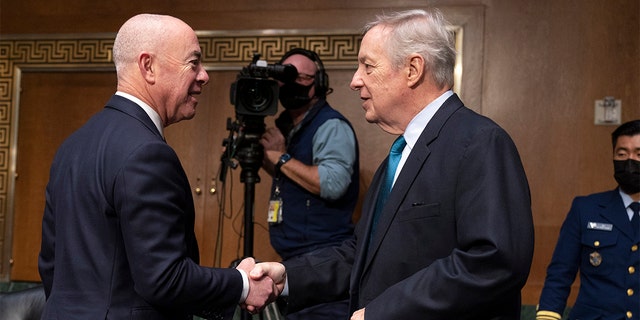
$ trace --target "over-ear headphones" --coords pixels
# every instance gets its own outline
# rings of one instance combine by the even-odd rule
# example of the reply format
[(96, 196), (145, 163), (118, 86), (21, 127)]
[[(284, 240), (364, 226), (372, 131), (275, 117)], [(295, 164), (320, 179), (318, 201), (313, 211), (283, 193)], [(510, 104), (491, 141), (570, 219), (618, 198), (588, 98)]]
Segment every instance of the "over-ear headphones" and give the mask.
[(315, 74), (314, 84), (315, 90), (315, 95), (319, 97), (324, 97), (332, 91), (329, 87), (329, 78), (325, 70), (322, 62), (320, 58), (316, 52), (302, 48), (294, 48), (285, 53), (278, 63), (280, 64), (289, 57), (296, 54), (304, 55), (315, 63), (317, 67), (317, 70)]

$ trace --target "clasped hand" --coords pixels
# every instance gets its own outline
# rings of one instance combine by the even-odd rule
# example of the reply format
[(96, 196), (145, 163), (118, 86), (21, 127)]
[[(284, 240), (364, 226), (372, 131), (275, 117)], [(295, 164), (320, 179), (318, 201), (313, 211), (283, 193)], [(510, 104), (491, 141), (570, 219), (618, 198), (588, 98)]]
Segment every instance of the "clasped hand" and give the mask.
[(259, 312), (270, 303), (274, 301), (281, 294), (284, 289), (286, 278), (286, 271), (283, 264), (275, 262), (266, 262), (256, 263), (253, 258), (246, 258), (240, 262), (236, 269), (243, 270), (247, 275), (249, 279), (249, 290), (248, 295), (241, 307), (254, 314)]

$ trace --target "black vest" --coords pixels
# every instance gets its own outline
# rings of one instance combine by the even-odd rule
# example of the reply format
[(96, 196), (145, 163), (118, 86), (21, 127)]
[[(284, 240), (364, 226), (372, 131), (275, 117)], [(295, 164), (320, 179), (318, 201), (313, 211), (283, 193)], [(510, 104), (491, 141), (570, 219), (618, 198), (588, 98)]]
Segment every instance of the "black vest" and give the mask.
[[(283, 223), (270, 225), (270, 237), (272, 246), (284, 260), (320, 248), (338, 244), (353, 234), (352, 214), (358, 200), (359, 190), (359, 166), (358, 145), (356, 140), (356, 158), (350, 184), (345, 194), (340, 198), (334, 201), (325, 200), (303, 188), (282, 174), (276, 174), (272, 186), (272, 199), (277, 185), (283, 202)], [(287, 151), (291, 156), (307, 165), (312, 165), (313, 155), (312, 139), (320, 126), (330, 119), (340, 119), (351, 125), (347, 119), (334, 109), (324, 100), (320, 100), (310, 110), (303, 120), (299, 129), (292, 137), (288, 137), (292, 122), (288, 113), (284, 111), (277, 120), (276, 124), (287, 138)]]

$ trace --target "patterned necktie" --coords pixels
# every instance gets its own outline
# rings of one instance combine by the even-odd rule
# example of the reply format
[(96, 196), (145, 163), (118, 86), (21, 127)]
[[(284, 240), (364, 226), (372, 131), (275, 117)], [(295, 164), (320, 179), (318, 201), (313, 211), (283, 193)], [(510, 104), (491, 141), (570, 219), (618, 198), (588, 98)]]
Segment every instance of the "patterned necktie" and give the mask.
[(406, 142), (403, 136), (399, 136), (395, 141), (392, 146), (389, 153), (385, 178), (380, 187), (376, 204), (372, 225), (371, 238), (372, 238), (379, 219), (380, 213), (386, 202), (388, 196), (392, 188), (397, 167), (401, 158), (403, 149), (406, 145)]
[(637, 234), (640, 232), (640, 219), (639, 215), (640, 209), (640, 202), (632, 202), (629, 206), (629, 208), (633, 211), (633, 215), (631, 221), (634, 233)]

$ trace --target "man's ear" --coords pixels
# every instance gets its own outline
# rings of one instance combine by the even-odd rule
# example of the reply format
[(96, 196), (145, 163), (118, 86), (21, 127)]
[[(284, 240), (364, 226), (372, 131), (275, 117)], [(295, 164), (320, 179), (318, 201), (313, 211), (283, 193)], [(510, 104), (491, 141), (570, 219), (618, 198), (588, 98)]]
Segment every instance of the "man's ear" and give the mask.
[(420, 55), (416, 53), (410, 55), (408, 59), (408, 66), (407, 79), (409, 87), (413, 87), (420, 83), (424, 80), (424, 74), (425, 70), (424, 69), (425, 63), (424, 58)]
[(154, 64), (155, 60), (152, 54), (146, 52), (142, 52), (138, 57), (138, 64), (139, 70), (144, 79), (150, 84), (154, 84), (156, 80), (155, 70), (155, 66)]

